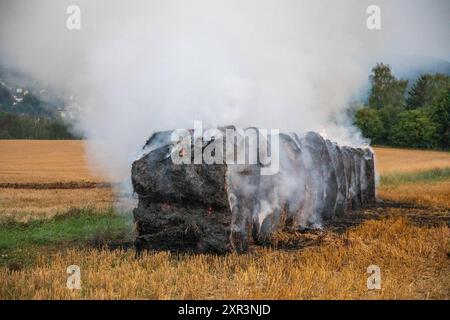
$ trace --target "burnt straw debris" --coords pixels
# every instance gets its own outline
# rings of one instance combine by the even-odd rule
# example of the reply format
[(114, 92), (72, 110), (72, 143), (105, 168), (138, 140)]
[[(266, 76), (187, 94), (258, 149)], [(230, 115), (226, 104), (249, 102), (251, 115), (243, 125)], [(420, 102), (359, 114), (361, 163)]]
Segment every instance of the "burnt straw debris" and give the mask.
[[(375, 188), (374, 155), (370, 148), (355, 148), (338, 145), (313, 132), (302, 134), (277, 134), (277, 148), (271, 148), (275, 144), (273, 136), (262, 137), (261, 130), (253, 128), (257, 142), (253, 144), (242, 138), (246, 132), (230, 127), (216, 129), (216, 134), (205, 139), (202, 135), (198, 140), (188, 130), (188, 144), (173, 139), (172, 131), (154, 133), (144, 146), (142, 154), (132, 165), (132, 183), (139, 200), (134, 216), (137, 234), (135, 245), (138, 252), (142, 250), (161, 250), (222, 253), (247, 251), (251, 244), (268, 244), (275, 233), (281, 231), (321, 228), (324, 220), (341, 215), (350, 210), (358, 209), (375, 201)], [(195, 148), (217, 159), (226, 157), (227, 161), (210, 163), (199, 162), (194, 159)], [(271, 174), (263, 174), (263, 170), (267, 165), (267, 157), (273, 162), (276, 156), (277, 170)], [(236, 135), (232, 138), (224, 133), (230, 130)], [(262, 156), (264, 148), (271, 151), (266, 153), (266, 159)], [(175, 162), (173, 155), (177, 156), (183, 163)], [(244, 161), (239, 163), (239, 151)]]

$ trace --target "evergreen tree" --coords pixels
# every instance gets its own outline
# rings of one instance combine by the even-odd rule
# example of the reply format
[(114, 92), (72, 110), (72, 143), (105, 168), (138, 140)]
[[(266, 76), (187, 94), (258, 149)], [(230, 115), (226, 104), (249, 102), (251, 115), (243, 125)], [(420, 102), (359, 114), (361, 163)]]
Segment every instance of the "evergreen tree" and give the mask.
[(425, 100), (427, 87), (428, 78), (427, 75), (421, 75), (416, 81), (411, 88), (408, 93), (408, 97), (406, 101), (406, 108), (409, 109), (416, 109), (422, 106)]
[(435, 105), (438, 100), (445, 94), (448, 88), (450, 88), (450, 77), (443, 74), (438, 73), (433, 75), (431, 74), (424, 74), (419, 77), (408, 92), (408, 97), (406, 101), (406, 108), (411, 110), (423, 107), (429, 107)]

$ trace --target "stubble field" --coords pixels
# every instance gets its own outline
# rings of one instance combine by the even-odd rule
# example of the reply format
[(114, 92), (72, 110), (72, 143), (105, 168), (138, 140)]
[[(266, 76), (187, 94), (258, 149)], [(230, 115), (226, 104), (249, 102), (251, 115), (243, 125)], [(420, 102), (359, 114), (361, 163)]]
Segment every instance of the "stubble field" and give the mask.
[[(446, 299), (450, 297), (449, 231), (450, 213), (450, 153), (386, 148), (375, 148), (380, 184), (378, 190), (380, 202), (371, 207), (328, 222), (324, 230), (279, 235), (270, 248), (253, 248), (248, 254), (223, 256), (209, 255), (181, 255), (164, 252), (150, 252), (136, 259), (132, 246), (133, 228), (131, 213), (113, 209), (114, 197), (108, 181), (92, 172), (86, 162), (83, 141), (0, 141), (0, 299), (116, 299), (139, 298), (162, 299), (198, 299), (202, 298), (237, 299)], [(67, 266), (80, 265), (82, 290), (70, 290), (66, 288)], [(380, 290), (367, 290), (368, 265), (380, 266), (382, 282)]]

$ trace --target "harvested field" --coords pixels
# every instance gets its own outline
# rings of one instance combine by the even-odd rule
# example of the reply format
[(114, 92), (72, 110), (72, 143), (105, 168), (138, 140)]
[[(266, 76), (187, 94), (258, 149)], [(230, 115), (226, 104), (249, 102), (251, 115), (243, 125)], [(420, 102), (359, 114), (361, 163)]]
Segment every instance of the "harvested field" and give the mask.
[(92, 208), (100, 210), (110, 208), (113, 204), (112, 184), (108, 183), (99, 175), (93, 174), (97, 169), (88, 165), (85, 153), (85, 142), (77, 140), (64, 141), (46, 140), (0, 140), (0, 219), (12, 217), (21, 221), (36, 218), (49, 218), (58, 213), (63, 213), (75, 208)]
[[(85, 160), (83, 141), (0, 141), (0, 228), (4, 236), (0, 237), (0, 299), (122, 299), (139, 298), (162, 299), (194, 299), (207, 298), (232, 299), (450, 299), (449, 233), (450, 215), (450, 153), (444, 152), (375, 148), (377, 164), (381, 177), (378, 189), (379, 204), (354, 212), (328, 222), (324, 230), (282, 233), (275, 236), (271, 248), (252, 248), (247, 254), (218, 256), (206, 254), (196, 255), (181, 255), (164, 252), (149, 252), (136, 259), (132, 244), (133, 232), (129, 214), (119, 215), (108, 209), (113, 205), (114, 198), (108, 182), (90, 172)], [(82, 271), (82, 290), (68, 290), (66, 268), (73, 264), (79, 265)], [(368, 266), (374, 264), (381, 268), (382, 290), (368, 290), (366, 286)]]
[[(131, 299), (139, 298), (158, 299), (438, 299), (449, 298), (450, 280), (448, 276), (450, 269), (447, 256), (449, 231), (447, 227), (423, 228), (411, 226), (405, 218), (392, 218), (379, 221), (369, 221), (343, 234), (323, 234), (317, 237), (312, 246), (289, 250), (261, 249), (255, 252), (243, 255), (230, 254), (225, 256), (205, 255), (175, 255), (164, 252), (144, 254), (140, 259), (134, 259), (134, 252), (119, 250), (114, 251), (91, 249), (70, 249), (50, 255), (40, 254), (34, 267), (15, 271), (0, 267), (0, 297), (10, 299)], [(65, 268), (76, 262), (82, 270), (82, 291), (65, 289), (66, 278)], [(382, 290), (367, 291), (366, 282), (367, 278), (366, 267), (373, 264), (380, 266), (382, 273)]]
[(8, 183), (12, 184), (25, 183), (56, 183), (79, 182), (102, 182), (102, 177), (93, 174), (93, 172), (99, 172), (98, 168), (91, 169), (87, 162), (85, 152), (85, 142), (77, 140), (63, 141), (48, 140), (0, 140), (0, 184)]
[(378, 172), (382, 175), (397, 173), (415, 172), (424, 171), (436, 168), (450, 168), (450, 152), (417, 150), (399, 149), (384, 147), (375, 147), (376, 161), (376, 165)]

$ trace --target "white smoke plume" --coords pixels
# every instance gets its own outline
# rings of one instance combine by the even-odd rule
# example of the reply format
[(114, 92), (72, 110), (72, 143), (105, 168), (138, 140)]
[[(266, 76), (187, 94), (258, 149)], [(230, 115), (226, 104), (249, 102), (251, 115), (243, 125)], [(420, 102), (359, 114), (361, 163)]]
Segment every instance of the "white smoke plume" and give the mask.
[[(375, 59), (393, 48), (407, 53), (434, 54), (444, 59), (448, 58), (447, 24), (449, 1), (377, 1), (382, 11), (382, 31), (371, 31), (366, 28), (366, 9), (372, 2), (357, 0), (330, 1), (282, 0), (215, 0), (49, 1), (2, 0), (0, 6), (0, 56), (4, 61), (20, 68), (35, 78), (58, 89), (76, 93), (84, 112), (75, 126), (88, 138), (90, 159), (101, 166), (111, 178), (128, 179), (130, 164), (143, 142), (153, 131), (191, 127), (196, 119), (212, 126), (232, 124), (242, 127), (253, 126), (299, 132), (307, 130), (325, 131), (330, 139), (349, 144), (357, 144), (362, 141), (353, 127), (345, 122), (344, 111), (366, 83), (371, 64)], [(66, 8), (73, 3), (81, 8), (81, 30), (67, 30), (66, 25)], [(433, 36), (412, 40), (415, 30), (424, 30), (424, 20)], [(421, 17), (425, 4), (428, 10), (426, 17)], [(409, 8), (405, 17), (404, 7)], [(430, 50), (423, 50), (426, 44)]]

